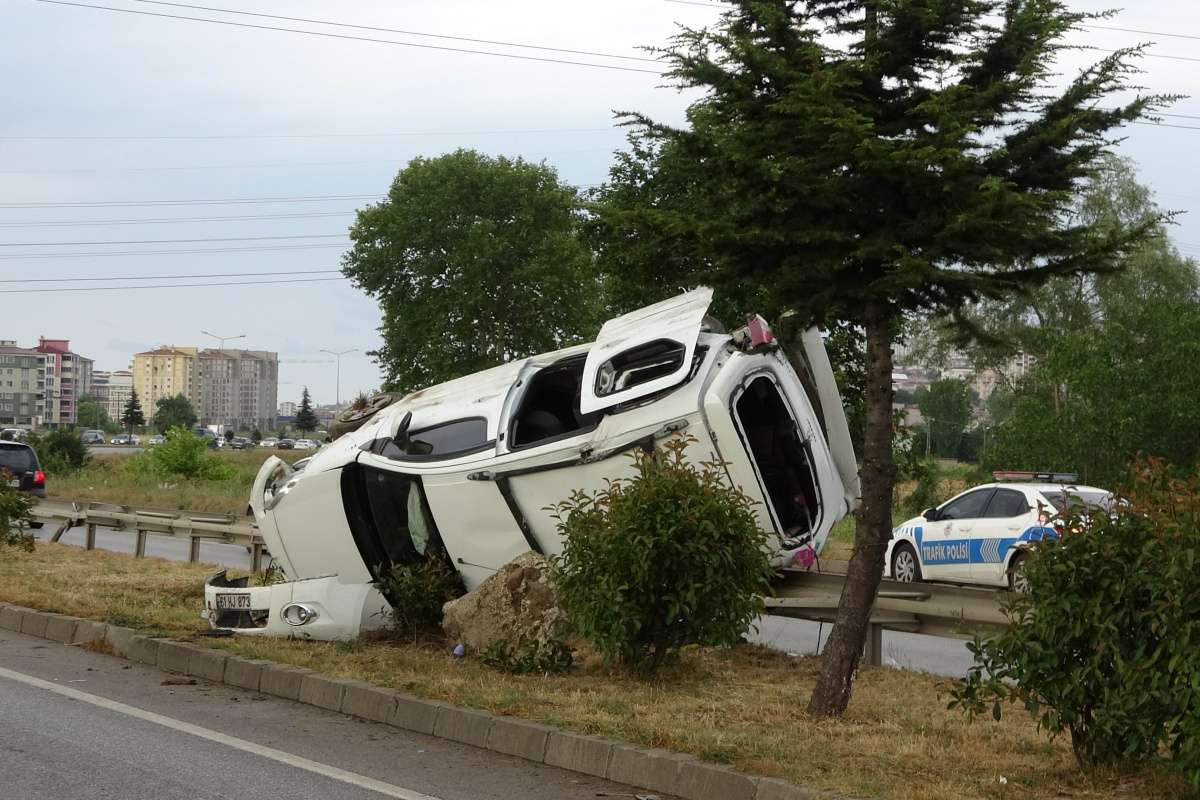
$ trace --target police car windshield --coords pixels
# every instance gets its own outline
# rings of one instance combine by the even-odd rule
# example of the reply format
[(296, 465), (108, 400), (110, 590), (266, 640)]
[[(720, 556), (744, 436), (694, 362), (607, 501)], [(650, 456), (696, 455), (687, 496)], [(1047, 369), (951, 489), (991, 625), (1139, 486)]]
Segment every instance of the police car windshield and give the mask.
[(1112, 494), (1108, 492), (1066, 489), (1066, 491), (1051, 491), (1042, 493), (1054, 506), (1058, 512), (1062, 513), (1070, 509), (1074, 510), (1093, 511), (1098, 510), (1107, 512), (1111, 509), (1112, 501)]

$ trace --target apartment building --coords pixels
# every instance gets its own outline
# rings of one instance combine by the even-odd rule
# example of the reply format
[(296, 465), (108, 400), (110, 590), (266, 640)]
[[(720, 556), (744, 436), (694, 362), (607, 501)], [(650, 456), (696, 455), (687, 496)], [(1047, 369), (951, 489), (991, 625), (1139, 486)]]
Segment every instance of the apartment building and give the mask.
[(133, 372), (128, 370), (108, 371), (93, 370), (92, 377), (92, 395), (100, 406), (105, 410), (111, 420), (119, 423), (132, 396), (134, 383)]
[(46, 357), (43, 364), (44, 386), (44, 395), (42, 423), (53, 426), (74, 426), (77, 422), (77, 408), (79, 398), (91, 393), (91, 384), (93, 361), (70, 350), (70, 340), (39, 337), (39, 342), (34, 350)]
[(197, 411), (202, 425), (221, 425), (239, 430), (266, 430), (274, 427), (278, 387), (278, 356), (275, 352), (225, 349), (205, 349), (198, 354)]
[(198, 348), (167, 345), (148, 351), (135, 354), (133, 364), (133, 386), (138, 392), (143, 412), (148, 420), (154, 415), (157, 400), (183, 394), (195, 407), (197, 400), (197, 384), (199, 372), (197, 360)]
[(34, 349), (18, 347), (14, 340), (0, 340), (0, 427), (20, 427), (30, 429), (40, 426), (44, 412), (44, 405), (46, 378), (46, 355)]

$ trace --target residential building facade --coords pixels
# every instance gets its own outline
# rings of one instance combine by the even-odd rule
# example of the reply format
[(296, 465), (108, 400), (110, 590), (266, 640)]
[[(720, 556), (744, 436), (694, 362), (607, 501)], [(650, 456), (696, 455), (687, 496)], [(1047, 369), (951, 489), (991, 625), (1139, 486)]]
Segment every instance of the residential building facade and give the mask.
[(242, 431), (268, 430), (274, 426), (278, 386), (278, 356), (275, 352), (225, 349), (207, 349), (199, 352), (198, 411), (201, 425), (220, 425)]
[(92, 370), (92, 395), (111, 420), (119, 424), (126, 408), (132, 396), (134, 381), (132, 371), (127, 370), (109, 371)]
[(46, 377), (46, 355), (36, 350), (18, 347), (14, 340), (0, 340), (0, 427), (20, 427), (28, 429), (39, 427), (43, 423)]
[(169, 345), (135, 354), (133, 364), (133, 388), (137, 389), (144, 416), (149, 420), (154, 415), (158, 400), (177, 396), (181, 394), (196, 407), (199, 372), (198, 348)]
[(43, 367), (45, 382), (42, 423), (53, 426), (72, 426), (77, 424), (78, 401), (80, 397), (90, 394), (93, 360), (70, 351), (70, 340), (49, 339), (39, 336), (39, 344), (33, 349), (45, 356)]

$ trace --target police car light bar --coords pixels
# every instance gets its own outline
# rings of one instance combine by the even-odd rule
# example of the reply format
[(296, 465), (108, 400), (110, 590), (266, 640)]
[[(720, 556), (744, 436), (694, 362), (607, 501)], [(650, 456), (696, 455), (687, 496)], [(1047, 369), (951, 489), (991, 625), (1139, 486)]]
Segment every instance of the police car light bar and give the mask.
[(1038, 481), (1056, 483), (1074, 483), (1078, 481), (1078, 474), (1074, 473), (1060, 472), (1009, 471), (1008, 471), (994, 471), (993, 478), (998, 481)]

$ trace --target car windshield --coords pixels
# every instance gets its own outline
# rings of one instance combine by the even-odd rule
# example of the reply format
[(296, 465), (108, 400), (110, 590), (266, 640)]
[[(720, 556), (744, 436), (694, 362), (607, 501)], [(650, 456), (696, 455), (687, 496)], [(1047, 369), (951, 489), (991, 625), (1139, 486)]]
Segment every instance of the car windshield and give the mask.
[(36, 469), (36, 460), (32, 449), (25, 447), (2, 446), (0, 450), (0, 469), (6, 469), (15, 475), (20, 475)]
[(1060, 514), (1069, 510), (1094, 511), (1098, 510), (1107, 512), (1111, 509), (1113, 496), (1110, 492), (1091, 490), (1075, 490), (1069, 488), (1065, 490), (1042, 492), (1043, 496), (1051, 502)]

